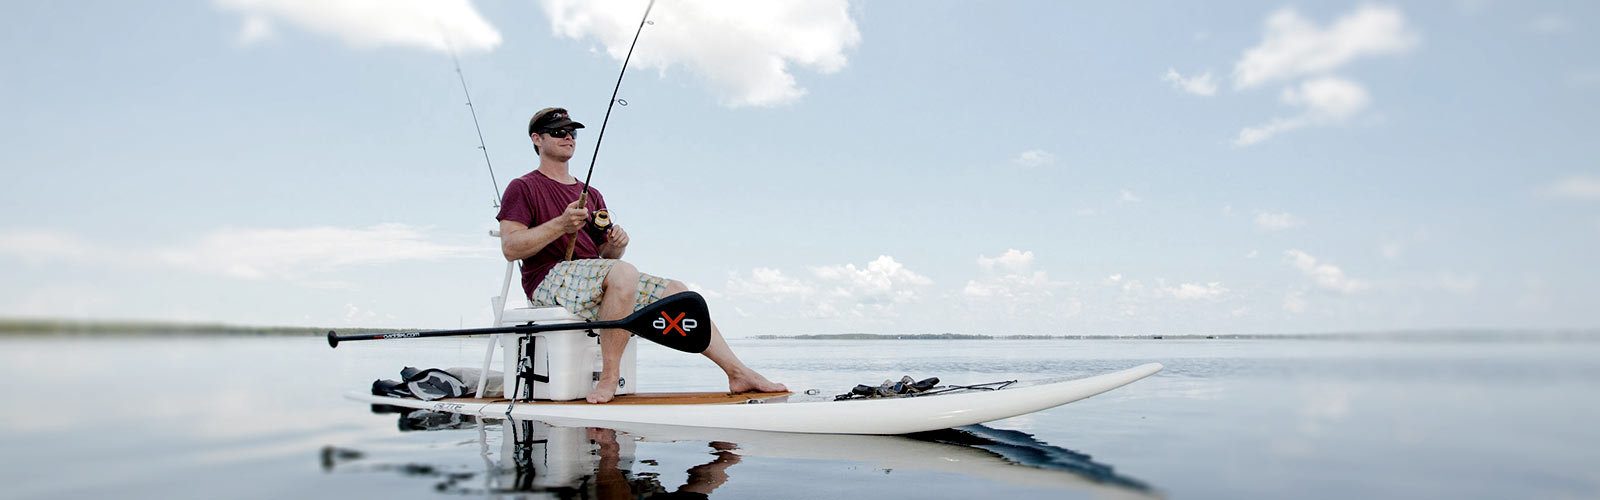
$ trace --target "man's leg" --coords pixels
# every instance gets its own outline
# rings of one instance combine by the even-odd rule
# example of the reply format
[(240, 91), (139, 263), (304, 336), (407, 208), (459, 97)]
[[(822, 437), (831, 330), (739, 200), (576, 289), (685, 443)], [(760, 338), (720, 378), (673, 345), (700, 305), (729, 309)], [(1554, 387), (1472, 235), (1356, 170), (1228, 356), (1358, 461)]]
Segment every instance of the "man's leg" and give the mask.
[[(600, 306), (599, 317), (601, 321), (619, 320), (626, 317), (633, 312), (638, 293), (639, 273), (633, 265), (619, 260), (612, 265), (602, 285), (603, 293)], [(613, 399), (620, 377), (620, 363), (631, 333), (621, 329), (603, 329), (600, 333), (602, 360), (602, 370), (595, 387), (585, 399), (591, 403), (605, 403)]]
[[(724, 370), (729, 379), (730, 392), (780, 392), (788, 390), (783, 384), (772, 382), (740, 361), (727, 344), (714, 321), (711, 325), (711, 341), (703, 354)], [(613, 264), (604, 280), (599, 319), (603, 321), (623, 319), (634, 311), (639, 289), (639, 273), (633, 265), (619, 260)], [(602, 353), (602, 371), (595, 387), (585, 400), (591, 403), (605, 403), (613, 399), (620, 376), (621, 359), (631, 334), (623, 329), (603, 329), (600, 334)], [(668, 295), (687, 291), (686, 285), (676, 280), (669, 280), (666, 289)]]
[[(737, 393), (754, 391), (767, 392), (780, 392), (788, 390), (783, 384), (771, 382), (760, 374), (742, 363), (727, 344), (715, 323), (711, 321), (711, 341), (703, 354), (724, 370), (728, 377), (730, 392)], [(679, 293), (688, 290), (684, 284), (676, 280), (669, 280), (666, 289), (668, 295)]]

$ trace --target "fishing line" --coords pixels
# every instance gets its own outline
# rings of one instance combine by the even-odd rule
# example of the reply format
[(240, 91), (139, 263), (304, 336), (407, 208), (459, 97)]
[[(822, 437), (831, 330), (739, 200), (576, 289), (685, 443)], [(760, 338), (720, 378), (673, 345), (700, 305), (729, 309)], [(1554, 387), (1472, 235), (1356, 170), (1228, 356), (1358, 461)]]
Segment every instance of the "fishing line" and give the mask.
[(472, 102), (466, 81), (457, 56), (453, 48), (449, 51), (466, 99), (466, 105), (469, 109), (480, 143), (478, 149), (482, 151), (494, 189), (493, 204), (495, 208), (500, 208), (499, 202), (501, 194), (486, 147), (474, 106)]
[[(654, 24), (648, 21), (648, 16), (656, 0), (650, 0), (640, 22), (625, 58), (605, 114), (596, 142), (594, 151), (591, 156), (591, 163), (584, 181), (584, 187), (579, 199), (579, 204), (587, 208), (586, 202), (589, 189), (589, 185), (607, 124), (614, 105), (620, 102), (623, 106), (627, 105), (626, 101), (617, 98), (621, 83), (643, 27), (647, 24)], [(572, 233), (564, 260), (571, 261), (577, 240), (577, 233)]]

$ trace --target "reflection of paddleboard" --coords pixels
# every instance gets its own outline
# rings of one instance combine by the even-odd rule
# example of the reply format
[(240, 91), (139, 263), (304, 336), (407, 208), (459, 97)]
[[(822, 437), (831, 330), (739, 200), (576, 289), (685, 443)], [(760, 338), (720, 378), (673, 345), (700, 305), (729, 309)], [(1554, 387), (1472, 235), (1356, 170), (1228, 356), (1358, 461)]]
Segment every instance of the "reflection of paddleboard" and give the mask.
[(1120, 371), (1072, 380), (1056, 379), (1017, 383), (993, 390), (956, 390), (923, 396), (835, 401), (830, 395), (809, 396), (786, 393), (647, 393), (624, 395), (609, 404), (593, 405), (580, 401), (543, 401), (511, 403), (505, 400), (467, 398), (427, 401), (350, 393), (349, 398), (366, 402), (490, 417), (505, 417), (509, 405), (511, 416), (534, 419), (560, 425), (583, 425), (600, 422), (652, 424), (788, 432), (839, 434), (902, 434), (964, 426), (1007, 418), (1051, 408), (1112, 390), (1156, 373), (1164, 367), (1158, 363), (1149, 363)]
[(917, 470), (982, 478), (1025, 487), (1058, 488), (1093, 491), (1092, 498), (1149, 498), (1154, 496), (1142, 481), (1116, 473), (1111, 466), (1096, 462), (1087, 455), (1040, 442), (1026, 433), (991, 428), (980, 425), (918, 433), (907, 436), (809, 435), (752, 431), (623, 424), (615, 430), (645, 442), (721, 441), (735, 444), (740, 456), (854, 462), (885, 470)]
[[(803, 459), (813, 464), (786, 472), (787, 478), (828, 473), (832, 487), (846, 488), (853, 479), (835, 476), (840, 463), (858, 464), (883, 472), (929, 471), (950, 480), (896, 484), (894, 497), (935, 498), (949, 495), (939, 488), (969, 479), (983, 479), (1021, 487), (1061, 489), (1061, 497), (1112, 499), (1154, 499), (1162, 496), (1143, 481), (1125, 475), (1083, 453), (1041, 442), (1027, 433), (978, 425), (895, 436), (806, 434), (641, 424), (606, 424), (614, 428), (553, 426), (536, 420), (479, 419), (458, 414), (406, 408), (401, 412), (401, 430), (457, 430), (478, 424), (477, 443), (488, 468), (481, 482), (471, 468), (440, 467), (431, 463), (388, 464), (375, 455), (352, 468), (397, 471), (407, 475), (436, 478), (435, 491), (473, 496), (559, 492), (561, 497), (606, 498), (606, 480), (631, 472), (632, 494), (622, 497), (638, 497), (652, 485), (639, 483), (661, 477), (661, 458), (686, 457), (681, 451), (709, 444), (709, 462), (686, 470), (685, 479), (705, 494), (733, 477), (761, 479), (765, 473), (735, 464), (742, 458)], [(321, 459), (327, 471), (367, 455), (359, 450), (326, 448)], [(670, 452), (658, 447), (638, 447), (639, 442), (680, 444)], [(491, 434), (500, 436), (499, 445), (491, 443)]]

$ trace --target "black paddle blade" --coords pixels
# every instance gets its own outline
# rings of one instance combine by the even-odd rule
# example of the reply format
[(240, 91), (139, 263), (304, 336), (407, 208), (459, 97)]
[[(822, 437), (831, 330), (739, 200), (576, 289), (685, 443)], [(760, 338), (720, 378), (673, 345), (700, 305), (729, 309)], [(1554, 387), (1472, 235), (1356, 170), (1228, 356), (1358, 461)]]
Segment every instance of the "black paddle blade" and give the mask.
[(701, 295), (691, 290), (666, 297), (636, 312), (622, 320), (623, 328), (645, 339), (679, 351), (694, 353), (700, 353), (706, 350), (711, 340), (711, 323), (707, 306)]

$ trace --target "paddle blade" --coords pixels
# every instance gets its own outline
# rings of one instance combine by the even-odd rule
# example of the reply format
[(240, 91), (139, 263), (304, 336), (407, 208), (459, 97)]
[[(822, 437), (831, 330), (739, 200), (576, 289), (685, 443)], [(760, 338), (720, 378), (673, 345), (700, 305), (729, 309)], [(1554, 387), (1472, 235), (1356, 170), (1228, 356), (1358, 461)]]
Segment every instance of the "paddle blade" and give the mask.
[(705, 351), (711, 340), (711, 323), (707, 306), (703, 298), (696, 292), (686, 291), (666, 297), (634, 313), (623, 320), (623, 328), (645, 339), (679, 351), (697, 353)]

